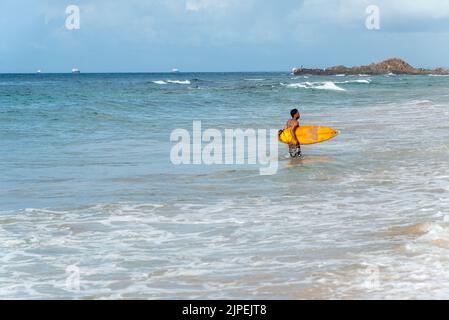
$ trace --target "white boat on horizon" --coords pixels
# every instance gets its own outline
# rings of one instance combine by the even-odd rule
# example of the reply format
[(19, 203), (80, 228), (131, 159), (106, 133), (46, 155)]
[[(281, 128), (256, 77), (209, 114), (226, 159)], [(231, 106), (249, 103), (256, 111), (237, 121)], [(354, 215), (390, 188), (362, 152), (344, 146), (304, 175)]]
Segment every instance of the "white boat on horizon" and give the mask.
[(175, 68), (173, 68), (172, 71), (172, 73), (180, 73), (179, 69)]
[(79, 74), (80, 72), (80, 70), (76, 68), (73, 68), (72, 70), (72, 74)]

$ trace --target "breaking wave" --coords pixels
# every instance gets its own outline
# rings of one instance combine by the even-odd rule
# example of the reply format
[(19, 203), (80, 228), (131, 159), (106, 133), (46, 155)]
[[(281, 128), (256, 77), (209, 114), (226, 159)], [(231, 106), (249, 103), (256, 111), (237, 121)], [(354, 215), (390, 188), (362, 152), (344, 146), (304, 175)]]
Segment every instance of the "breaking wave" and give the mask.
[(335, 82), (338, 84), (356, 83), (368, 84), (371, 83), (371, 80), (369, 79), (362, 79), (358, 80), (349, 80), (341, 82)]
[(298, 83), (286, 84), (282, 84), (280, 85), (284, 85), (289, 88), (296, 88), (313, 89), (321, 90), (342, 91), (346, 91), (346, 90), (338, 86), (333, 82), (329, 81), (325, 81), (327, 82), (306, 82)]
[(191, 84), (191, 81), (189, 80), (157, 80), (155, 81), (151, 81), (155, 84), (161, 85), (174, 84), (187, 85)]

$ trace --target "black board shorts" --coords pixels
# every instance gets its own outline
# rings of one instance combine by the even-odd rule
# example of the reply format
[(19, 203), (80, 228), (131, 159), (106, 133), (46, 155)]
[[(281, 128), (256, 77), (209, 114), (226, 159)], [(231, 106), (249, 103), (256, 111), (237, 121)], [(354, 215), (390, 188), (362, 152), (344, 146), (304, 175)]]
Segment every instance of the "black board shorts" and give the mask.
[(299, 145), (289, 145), (289, 153), (292, 158), (298, 158), (302, 156), (301, 150), (301, 146)]

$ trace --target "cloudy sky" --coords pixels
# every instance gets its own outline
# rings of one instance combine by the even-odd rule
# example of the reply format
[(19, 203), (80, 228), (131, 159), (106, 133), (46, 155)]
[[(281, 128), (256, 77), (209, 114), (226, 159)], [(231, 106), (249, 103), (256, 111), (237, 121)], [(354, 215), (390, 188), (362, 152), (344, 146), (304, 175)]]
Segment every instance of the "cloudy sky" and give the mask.
[[(440, 66), (449, 67), (449, 0), (241, 0), (69, 0), (0, 0), (0, 72), (34, 72), (38, 69), (48, 72), (66, 72), (77, 66), (84, 72), (125, 72), (168, 71), (175, 67), (185, 71), (280, 71), (289, 70), (294, 66), (322, 67), (339, 64), (354, 65), (365, 64), (391, 57), (402, 57), (415, 66), (432, 67)], [(80, 30), (70, 30), (66, 29), (66, 8), (70, 5), (77, 5), (80, 9)], [(365, 9), (370, 5), (377, 5), (380, 10), (380, 30), (368, 30), (365, 23), (368, 16)]]

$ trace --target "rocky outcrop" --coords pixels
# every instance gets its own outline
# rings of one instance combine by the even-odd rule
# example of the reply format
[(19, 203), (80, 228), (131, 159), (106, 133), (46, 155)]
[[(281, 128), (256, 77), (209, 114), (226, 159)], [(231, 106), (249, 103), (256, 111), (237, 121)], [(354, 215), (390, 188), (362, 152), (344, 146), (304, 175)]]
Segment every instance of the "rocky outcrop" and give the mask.
[(419, 75), (426, 75), (430, 74), (441, 75), (449, 75), (449, 70), (443, 68), (431, 69), (415, 68), (401, 59), (393, 58), (378, 63), (374, 63), (366, 66), (350, 67), (343, 66), (341, 65), (332, 67), (325, 69), (318, 69), (296, 68), (292, 69), (295, 75), (335, 75), (339, 74), (354, 75), (363, 74), (372, 75), (387, 74), (392, 73), (396, 74)]

